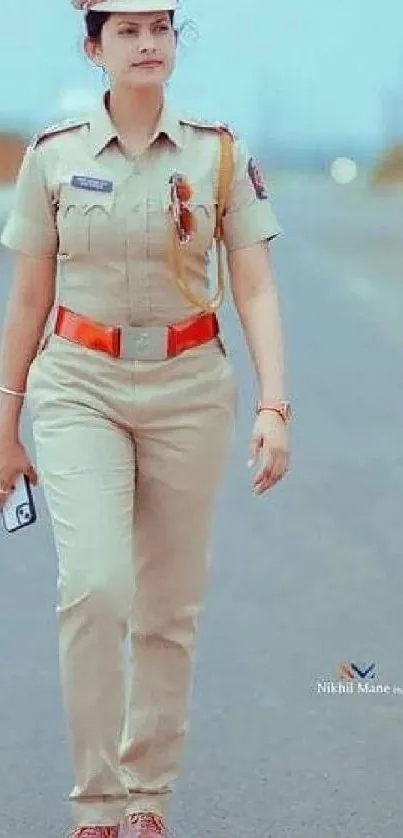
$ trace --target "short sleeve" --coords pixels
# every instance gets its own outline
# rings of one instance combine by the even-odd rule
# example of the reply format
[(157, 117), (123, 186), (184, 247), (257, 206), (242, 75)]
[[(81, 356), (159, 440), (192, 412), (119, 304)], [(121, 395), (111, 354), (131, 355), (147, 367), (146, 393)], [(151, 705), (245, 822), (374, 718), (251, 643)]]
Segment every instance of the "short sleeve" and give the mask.
[(264, 180), (259, 166), (241, 139), (235, 139), (234, 144), (234, 177), (227, 209), (223, 217), (223, 236), (228, 252), (263, 241), (272, 239), (284, 231), (279, 223), (273, 208), (267, 186)]
[(53, 257), (58, 251), (58, 236), (55, 217), (55, 209), (52, 203), (52, 197), (46, 183), (44, 164), (43, 148), (39, 145), (27, 147), (18, 175), (14, 191), (12, 208), (0, 237), (0, 241), (5, 247), (23, 252), (28, 255)]

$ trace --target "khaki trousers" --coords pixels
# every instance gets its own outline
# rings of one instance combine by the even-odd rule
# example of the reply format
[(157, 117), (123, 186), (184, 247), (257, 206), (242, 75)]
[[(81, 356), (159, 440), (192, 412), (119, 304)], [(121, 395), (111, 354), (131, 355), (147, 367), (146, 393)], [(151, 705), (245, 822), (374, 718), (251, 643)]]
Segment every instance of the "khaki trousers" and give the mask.
[[(210, 540), (214, 497), (221, 480), (235, 426), (237, 391), (234, 369), (219, 338), (171, 359), (155, 362), (120, 359), (77, 345), (53, 333), (30, 366), (27, 383), (27, 404), (32, 420), (37, 469), (53, 528), (58, 558), (58, 616), (61, 686), (72, 757), (74, 786), (69, 796), (76, 825), (116, 824), (123, 815), (136, 811), (152, 811), (164, 816), (183, 753), (188, 724), (197, 619), (203, 609), (210, 556)], [(125, 637), (130, 646), (129, 665), (125, 661)]]

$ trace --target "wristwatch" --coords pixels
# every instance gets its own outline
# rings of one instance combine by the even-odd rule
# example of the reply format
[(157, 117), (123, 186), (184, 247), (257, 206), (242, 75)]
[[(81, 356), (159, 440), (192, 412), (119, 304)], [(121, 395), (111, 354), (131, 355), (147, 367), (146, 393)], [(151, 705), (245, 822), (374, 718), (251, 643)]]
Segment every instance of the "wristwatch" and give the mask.
[(286, 400), (281, 400), (265, 403), (258, 401), (256, 405), (256, 415), (263, 411), (273, 411), (278, 413), (286, 424), (289, 423), (293, 415), (292, 413), (290, 401)]

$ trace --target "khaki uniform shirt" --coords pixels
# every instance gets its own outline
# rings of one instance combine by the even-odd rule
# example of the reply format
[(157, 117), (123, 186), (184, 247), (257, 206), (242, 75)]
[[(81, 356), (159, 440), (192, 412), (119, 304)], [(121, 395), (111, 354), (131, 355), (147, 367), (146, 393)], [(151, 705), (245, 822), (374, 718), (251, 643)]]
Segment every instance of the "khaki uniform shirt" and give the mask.
[[(185, 175), (194, 190), (189, 206), (196, 218), (197, 230), (188, 244), (181, 246), (187, 276), (193, 289), (205, 297), (210, 280), (209, 264), (215, 226), (220, 152), (219, 132), (181, 117), (165, 101), (156, 131), (145, 151), (136, 157), (125, 152), (108, 111), (109, 95), (107, 90), (100, 98), (99, 105), (85, 119), (60, 126), (32, 142), (25, 155), (17, 181), (12, 209), (0, 239), (4, 246), (35, 256), (57, 257), (56, 302), (105, 324), (164, 325), (182, 320), (199, 310), (183, 296), (174, 283), (167, 255), (168, 213), (171, 200), (169, 178), (175, 171)], [(268, 195), (262, 198), (250, 173), (250, 154), (242, 141), (235, 139), (235, 171), (228, 209), (224, 218), (224, 242), (229, 251), (273, 238), (283, 231), (276, 217)]]

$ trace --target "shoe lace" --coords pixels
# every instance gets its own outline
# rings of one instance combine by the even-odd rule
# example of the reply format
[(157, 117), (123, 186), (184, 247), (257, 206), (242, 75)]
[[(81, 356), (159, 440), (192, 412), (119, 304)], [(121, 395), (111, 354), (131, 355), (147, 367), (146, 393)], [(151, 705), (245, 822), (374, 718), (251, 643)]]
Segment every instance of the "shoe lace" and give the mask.
[(128, 818), (130, 825), (135, 825), (141, 827), (137, 838), (151, 838), (149, 831), (151, 829), (163, 838), (168, 838), (167, 832), (166, 832), (162, 818), (158, 815), (153, 813), (132, 813)]
[(96, 826), (85, 826), (79, 827), (75, 830), (71, 836), (71, 838), (118, 838), (118, 826), (102, 826), (98, 825)]

